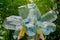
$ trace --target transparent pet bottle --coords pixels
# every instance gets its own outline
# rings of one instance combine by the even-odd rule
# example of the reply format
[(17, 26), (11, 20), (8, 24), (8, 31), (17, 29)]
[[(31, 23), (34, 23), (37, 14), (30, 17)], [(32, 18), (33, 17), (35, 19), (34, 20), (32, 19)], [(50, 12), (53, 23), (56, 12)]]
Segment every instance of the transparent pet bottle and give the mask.
[(45, 21), (52, 22), (56, 20), (57, 19), (57, 15), (55, 11), (51, 10), (50, 11), (43, 15), (42, 16), (42, 20)]
[(25, 5), (18, 7), (18, 12), (20, 16), (24, 19), (27, 18), (28, 12), (28, 7), (27, 9), (26, 5)]
[(23, 27), (21, 25), (22, 21), (22, 17), (21, 19), (19, 16), (11, 16), (9, 17), (8, 17), (4, 20), (3, 27), (10, 30), (21, 30), (19, 29)]
[(13, 34), (13, 38), (16, 40), (18, 40), (19, 31), (15, 31)]
[(33, 20), (40, 19), (41, 17), (40, 11), (39, 10), (35, 4), (28, 4), (29, 13), (27, 18)]
[(25, 21), (26, 25), (26, 29), (25, 27), (26, 30), (25, 31), (28, 36), (27, 39), (30, 40), (35, 40), (36, 38), (35, 39), (36, 31), (36, 24), (35, 26), (34, 22), (31, 22), (27, 20)]
[(55, 31), (56, 29), (56, 25), (54, 23), (48, 22), (44, 22), (40, 23), (41, 25), (40, 24), (41, 28), (40, 31), (45, 35), (49, 35), (50, 33)]

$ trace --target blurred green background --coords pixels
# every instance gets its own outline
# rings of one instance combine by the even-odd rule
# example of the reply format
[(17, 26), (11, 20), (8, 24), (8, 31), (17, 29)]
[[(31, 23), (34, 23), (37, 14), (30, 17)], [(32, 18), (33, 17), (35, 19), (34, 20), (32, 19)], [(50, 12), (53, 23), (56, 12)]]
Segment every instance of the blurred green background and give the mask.
[[(0, 0), (0, 40), (14, 40), (12, 36), (14, 31), (10, 30), (8, 30), (2, 27), (3, 22), (5, 19), (7, 17), (11, 15), (19, 15), (18, 12), (18, 7), (22, 5), (26, 5), (31, 2), (28, 1), (30, 0)], [(60, 0), (34, 0), (34, 2), (37, 6), (41, 12), (42, 15), (47, 12), (51, 9), (54, 9), (55, 7), (55, 10), (60, 12)], [(56, 21), (53, 22), (55, 23), (57, 27), (56, 26), (56, 31), (55, 32), (50, 34), (51, 35), (45, 36), (46, 40), (60, 40), (60, 14), (58, 14), (58, 17)], [(26, 36), (24, 36), (23, 40), (25, 40)]]

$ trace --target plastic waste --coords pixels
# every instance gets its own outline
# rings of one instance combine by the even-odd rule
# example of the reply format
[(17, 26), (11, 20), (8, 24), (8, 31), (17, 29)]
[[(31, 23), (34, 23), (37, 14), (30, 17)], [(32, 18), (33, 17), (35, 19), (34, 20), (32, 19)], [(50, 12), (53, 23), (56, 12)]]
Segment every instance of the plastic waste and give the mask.
[(29, 13), (27, 17), (27, 18), (33, 20), (31, 21), (38, 20), (38, 18), (41, 19), (41, 15), (39, 10), (35, 4), (28, 4)]
[[(37, 34), (37, 30), (39, 32), (41, 32), (45, 35), (49, 35), (50, 33), (55, 31), (56, 29), (56, 25), (53, 23), (51, 23), (57, 19), (57, 15), (56, 15), (55, 11), (52, 10), (43, 15), (41, 19), (41, 15), (39, 10), (35, 4), (27, 4), (29, 5), (24, 6), (26, 5), (18, 7), (19, 15), (21, 16), (13, 16), (7, 17), (3, 24), (3, 27), (7, 29), (14, 30), (15, 30), (13, 37), (15, 40), (18, 40), (18, 36), (21, 36), (17, 34), (19, 34), (19, 30), (22, 29), (22, 26), (23, 28), (23, 30), (22, 30), (23, 34), (25, 33), (29, 36), (28, 39), (29, 40), (35, 40), (34, 37), (35, 38), (34, 36)], [(37, 36), (35, 37), (37, 38), (36, 40), (39, 39), (38, 38), (37, 37)], [(23, 36), (25, 35), (21, 35)], [(21, 34), (22, 34), (22, 33), (21, 32)]]
[(15, 31), (13, 35), (13, 38), (16, 40), (18, 40), (19, 31)]
[(48, 22), (42, 22), (40, 26), (41, 26), (41, 27), (40, 31), (45, 35), (49, 35), (50, 33), (55, 31), (56, 29), (56, 25), (54, 23)]
[(26, 31), (25, 29), (27, 35), (30, 36), (34, 36), (36, 32), (36, 27), (33, 22), (28, 22), (30, 23), (26, 23), (26, 29), (25, 27)]
[(28, 13), (28, 8), (24, 5), (19, 7), (18, 6), (18, 11), (20, 16), (24, 19), (28, 17), (27, 16), (29, 12)]
[(57, 15), (55, 11), (51, 10), (50, 11), (43, 15), (42, 18), (43, 21), (52, 22), (56, 20), (57, 19)]
[(17, 16), (9, 16), (11, 17), (7, 17), (3, 24), (3, 27), (7, 29), (14, 30), (20, 30), (21, 27), (22, 29), (22, 24), (21, 26), (22, 21), (23, 21), (21, 17)]

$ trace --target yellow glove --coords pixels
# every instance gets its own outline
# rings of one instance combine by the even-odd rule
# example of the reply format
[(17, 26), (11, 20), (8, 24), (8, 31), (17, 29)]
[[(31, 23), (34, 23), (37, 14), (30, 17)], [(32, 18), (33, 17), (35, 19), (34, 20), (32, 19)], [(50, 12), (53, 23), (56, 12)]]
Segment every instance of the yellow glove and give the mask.
[(25, 33), (25, 31), (23, 27), (20, 31), (18, 36), (21, 37), (23, 37)]
[(37, 26), (37, 34), (40, 35), (41, 34), (40, 30), (40, 26)]

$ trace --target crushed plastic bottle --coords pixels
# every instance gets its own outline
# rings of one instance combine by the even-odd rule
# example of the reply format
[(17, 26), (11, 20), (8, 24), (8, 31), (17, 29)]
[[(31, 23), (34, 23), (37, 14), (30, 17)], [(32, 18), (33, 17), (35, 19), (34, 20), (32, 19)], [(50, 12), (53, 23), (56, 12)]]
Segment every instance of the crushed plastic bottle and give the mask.
[(48, 22), (44, 22), (40, 23), (41, 25), (40, 24), (41, 28), (40, 31), (45, 35), (49, 35), (50, 33), (55, 31), (56, 29), (56, 25), (54, 23)]
[(37, 20), (39, 17), (41, 20), (41, 15), (39, 10), (35, 4), (28, 4), (29, 13), (27, 18), (33, 20)]
[(26, 33), (28, 36), (32, 36), (35, 35), (36, 28), (34, 24), (34, 22), (30, 22), (27, 18), (25, 21), (25, 27), (26, 25), (25, 29)]
[(20, 28), (22, 28), (21, 24), (23, 20), (22, 19), (20, 16), (9, 16), (11, 17), (7, 17), (3, 24), (3, 27), (7, 29), (14, 30), (20, 30)]
[(15, 31), (13, 35), (13, 38), (16, 40), (18, 40), (19, 31)]
[(51, 10), (50, 11), (43, 15), (42, 18), (43, 21), (53, 22), (54, 21), (57, 19), (57, 15), (55, 11)]
[(28, 9), (25, 5), (23, 6), (18, 7), (18, 11), (20, 16), (24, 19), (27, 18), (28, 13)]
[(36, 33), (36, 26), (33, 26), (33, 24), (29, 25), (26, 27), (26, 34), (29, 36), (34, 36)]

